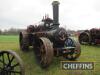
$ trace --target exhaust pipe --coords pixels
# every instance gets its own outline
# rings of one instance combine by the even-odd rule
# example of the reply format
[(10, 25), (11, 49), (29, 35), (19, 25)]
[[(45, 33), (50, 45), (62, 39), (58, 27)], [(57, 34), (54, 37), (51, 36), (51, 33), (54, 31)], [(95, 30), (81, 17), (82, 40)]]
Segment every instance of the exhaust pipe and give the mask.
[(57, 1), (53, 1), (52, 3), (53, 9), (53, 24), (58, 27), (59, 27), (59, 4), (61, 4)]

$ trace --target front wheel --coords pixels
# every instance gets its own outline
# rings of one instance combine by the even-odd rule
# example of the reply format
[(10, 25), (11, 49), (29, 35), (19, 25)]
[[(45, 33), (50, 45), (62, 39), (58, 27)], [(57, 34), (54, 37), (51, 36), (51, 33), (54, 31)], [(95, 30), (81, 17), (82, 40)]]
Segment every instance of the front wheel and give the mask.
[(71, 38), (67, 38), (65, 42), (65, 47), (67, 48), (69, 52), (63, 54), (64, 58), (68, 59), (69, 60), (75, 60), (80, 56), (81, 52), (81, 50), (79, 42), (77, 42)]

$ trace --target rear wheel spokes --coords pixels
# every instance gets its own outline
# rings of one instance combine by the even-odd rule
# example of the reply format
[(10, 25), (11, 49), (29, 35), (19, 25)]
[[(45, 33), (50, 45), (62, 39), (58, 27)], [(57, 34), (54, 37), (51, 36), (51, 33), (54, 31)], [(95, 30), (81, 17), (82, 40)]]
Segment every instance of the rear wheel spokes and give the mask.
[(46, 62), (45, 61), (45, 48), (43, 44), (41, 44), (40, 51), (41, 60), (40, 63)]
[(35, 47), (36, 51), (38, 46), (39, 47), (38, 50), (37, 54), (39, 58), (38, 59), (41, 66), (41, 67), (46, 68), (44, 67), (50, 66), (48, 65), (52, 62), (53, 54), (53, 47), (49, 39), (42, 37), (36, 40), (37, 41), (36, 44), (36, 49)]

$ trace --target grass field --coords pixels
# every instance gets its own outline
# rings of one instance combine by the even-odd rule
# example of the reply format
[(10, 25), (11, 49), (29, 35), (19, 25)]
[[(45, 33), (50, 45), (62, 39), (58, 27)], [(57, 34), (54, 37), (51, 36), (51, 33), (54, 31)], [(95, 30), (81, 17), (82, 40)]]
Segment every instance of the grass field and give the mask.
[[(77, 61), (94, 61), (95, 63), (95, 69), (93, 70), (62, 70), (60, 67), (60, 61), (65, 59), (61, 58), (63, 57), (54, 57), (52, 64), (46, 69), (44, 69), (40, 68), (40, 67), (37, 63), (35, 58), (34, 53), (32, 49), (28, 52), (27, 53), (20, 51), (19, 46), (18, 36), (13, 36), (9, 35), (11, 36), (6, 36), (0, 35), (0, 50), (14, 50), (22, 59), (24, 63), (26, 75), (100, 75), (100, 46), (89, 46), (81, 45), (81, 55)], [(68, 61), (67, 59), (66, 61)]]

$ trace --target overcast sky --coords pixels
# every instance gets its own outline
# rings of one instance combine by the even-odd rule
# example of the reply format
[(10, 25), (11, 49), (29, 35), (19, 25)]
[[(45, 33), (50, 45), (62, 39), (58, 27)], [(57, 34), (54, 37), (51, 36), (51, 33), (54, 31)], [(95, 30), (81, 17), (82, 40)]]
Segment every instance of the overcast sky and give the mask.
[[(51, 4), (53, 0), (0, 0), (0, 29), (7, 29), (12, 27), (15, 28), (25, 28), (29, 25), (31, 24), (38, 23), (42, 18), (45, 14), (49, 14), (49, 15), (52, 19), (52, 6)], [(77, 30), (82, 29), (99, 28), (100, 28), (100, 0), (59, 0), (60, 4), (60, 11), (59, 15), (60, 21), (59, 19), (60, 23), (60, 26), (66, 27), (68, 29), (72, 29)]]

